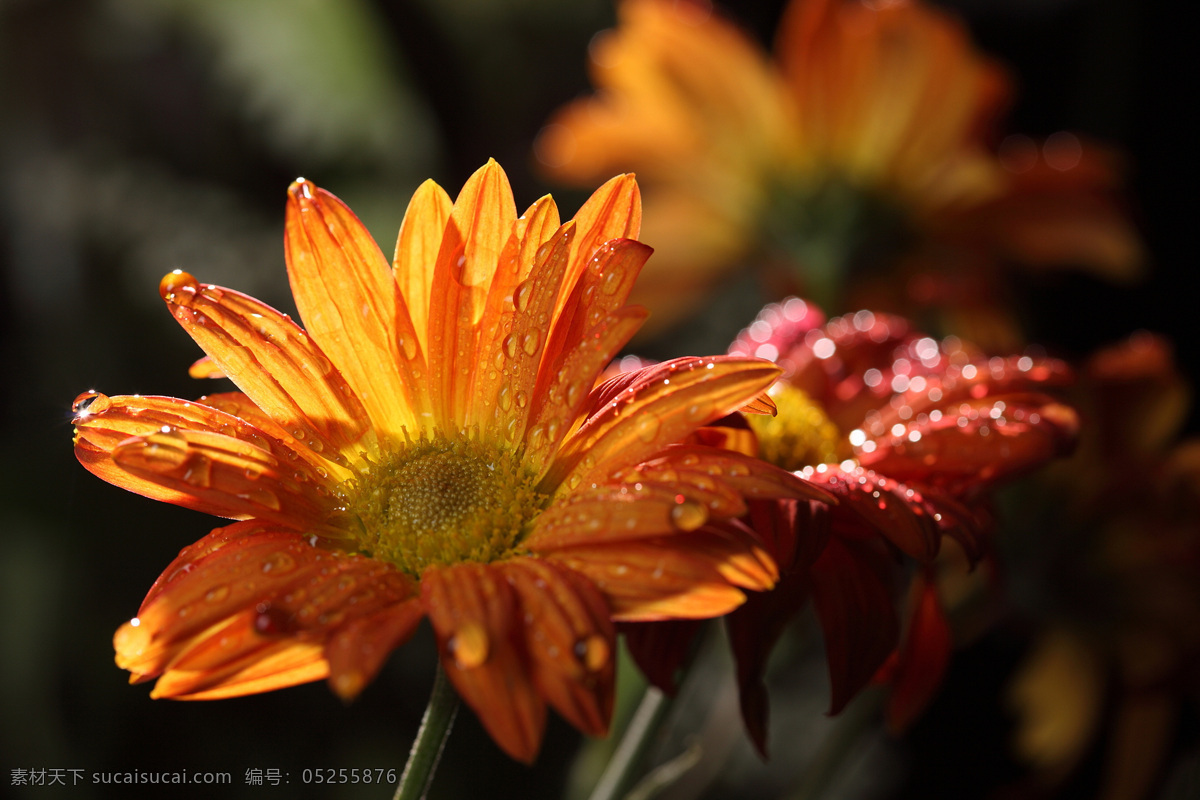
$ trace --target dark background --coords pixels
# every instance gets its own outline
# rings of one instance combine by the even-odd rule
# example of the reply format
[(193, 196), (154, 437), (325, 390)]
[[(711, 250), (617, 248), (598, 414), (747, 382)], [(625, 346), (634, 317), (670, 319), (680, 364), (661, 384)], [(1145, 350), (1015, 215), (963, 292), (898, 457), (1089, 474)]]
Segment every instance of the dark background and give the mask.
[[(94, 0), (7, 0), (0, 5), (0, 576), (0, 796), (129, 797), (119, 787), (25, 788), (10, 786), (10, 770), (35, 768), (98, 771), (211, 770), (231, 772), (234, 786), (213, 793), (180, 789), (161, 796), (387, 797), (391, 788), (302, 786), (303, 768), (401, 768), (431, 685), (434, 657), (427, 629), (400, 651), (358, 701), (345, 707), (320, 683), (256, 697), (209, 703), (153, 702), (112, 663), (111, 635), (178, 550), (215, 527), (212, 519), (125, 493), (86, 474), (71, 454), (70, 400), (82, 390), (192, 397), (211, 390), (185, 375), (198, 351), (161, 305), (156, 281), (176, 266), (291, 310), (281, 250), (284, 190), (300, 174), (335, 192), (357, 210), (389, 255), (407, 199), (421, 180), (432, 176), (453, 193), (491, 155), (507, 169), (521, 208), (549, 189), (534, 174), (529, 143), (554, 108), (588, 89), (584, 58), (590, 36), (613, 23), (613, 9), (599, 0), (318, 1)], [(1195, 136), (1186, 116), (1195, 104), (1194, 26), (1185, 27), (1174, 4), (1113, 0), (961, 0), (949, 4), (966, 18), (979, 45), (1011, 66), (1020, 91), (1007, 126), (1037, 138), (1067, 128), (1117, 145), (1128, 153), (1130, 209), (1150, 252), (1150, 272), (1137, 287), (1113, 287), (1081, 274), (1055, 273), (1024, 284), (1037, 338), (1053, 353), (1078, 357), (1139, 327), (1168, 333), (1193, 381), (1198, 360), (1194, 322)], [(997, 634), (960, 655), (940, 702), (905, 742), (883, 745), (881, 779), (846, 790), (853, 796), (985, 797), (1021, 776), (1004, 747), (1009, 724), (996, 697), (1023, 644)], [(533, 769), (508, 761), (464, 710), (431, 797), (559, 797), (579, 737), (555, 718)], [(766, 44), (782, 3), (754, 1), (723, 9)], [(286, 790), (244, 785), (246, 769), (282, 769), (292, 781)], [(554, 189), (567, 217), (583, 195)], [(1185, 757), (1196, 738), (1188, 722), (1177, 750)], [(1094, 786), (1085, 775), (1067, 788), (1088, 797)]]

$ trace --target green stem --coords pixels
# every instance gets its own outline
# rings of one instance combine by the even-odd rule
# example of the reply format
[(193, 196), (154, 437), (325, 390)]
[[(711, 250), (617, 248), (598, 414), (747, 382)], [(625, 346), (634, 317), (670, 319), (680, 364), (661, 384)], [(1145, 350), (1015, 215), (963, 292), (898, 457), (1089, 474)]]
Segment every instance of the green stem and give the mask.
[(664, 693), (653, 687), (648, 687), (623, 736), (621, 742), (591, 793), (588, 800), (614, 800), (621, 797), (635, 777), (634, 771), (640, 763), (670, 705), (670, 701)]
[(439, 663), (430, 699), (412, 747), (407, 764), (401, 776), (393, 800), (422, 800), (426, 795), (459, 706), (459, 698)]

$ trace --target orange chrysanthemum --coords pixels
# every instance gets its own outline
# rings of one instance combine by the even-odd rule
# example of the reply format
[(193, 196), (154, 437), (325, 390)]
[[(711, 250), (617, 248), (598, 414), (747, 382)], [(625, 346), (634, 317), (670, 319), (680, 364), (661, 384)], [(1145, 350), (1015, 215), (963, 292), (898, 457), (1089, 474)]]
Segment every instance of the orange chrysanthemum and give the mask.
[[(549, 121), (535, 149), (549, 176), (582, 184), (616, 170), (635, 169), (647, 186), (646, 233), (659, 251), (633, 296), (654, 311), (654, 324), (666, 323), (696, 308), (724, 275), (748, 263), (768, 270), (776, 280), (791, 281), (772, 266), (787, 263), (799, 268), (807, 292), (838, 299), (848, 288), (849, 271), (901, 263), (939, 279), (913, 282), (913, 303), (936, 303), (956, 314), (969, 302), (995, 304), (992, 271), (1001, 261), (1088, 266), (1113, 277), (1131, 276), (1141, 256), (1136, 235), (1112, 198), (1117, 171), (1111, 157), (1063, 132), (1040, 146), (1023, 136), (996, 150), (988, 137), (1011, 92), (1006, 74), (972, 47), (966, 32), (950, 15), (915, 0), (870, 3), (851, 0), (792, 0), (777, 32), (774, 60), (702, 0), (622, 0), (618, 27), (595, 40), (589, 53), (597, 95), (570, 103)], [(896, 303), (906, 286), (903, 281), (867, 301)], [(954, 279), (939, 275), (944, 265)]]
[(744, 528), (723, 522), (744, 513), (743, 495), (802, 496), (816, 491), (780, 469), (723, 451), (674, 444), (700, 426), (755, 400), (780, 372), (768, 362), (729, 357), (678, 359), (592, 388), (597, 376), (646, 316), (624, 301), (651, 249), (637, 241), (641, 201), (632, 175), (611, 179), (564, 225), (548, 196), (518, 216), (504, 171), (491, 161), (472, 176), (455, 202), (431, 180), (420, 187), (408, 207), (391, 266), (356, 217), (337, 198), (301, 179), (290, 186), (285, 241), (290, 281), (304, 325), (245, 295), (172, 272), (159, 288), (174, 316), (208, 354), (210, 373), (227, 374), (241, 390), (191, 402), (163, 397), (83, 395), (75, 402), (76, 456), (96, 476), (141, 494), (238, 521), (185, 548), (154, 585), (137, 615), (115, 634), (117, 661), (136, 683), (158, 677), (153, 696), (204, 700), (260, 692), (326, 677), (339, 696), (355, 697), (424, 616), (432, 622), (447, 675), (501, 747), (517, 759), (531, 761), (540, 746), (547, 703), (587, 734), (604, 733), (612, 708), (614, 621), (704, 617), (725, 613), (776, 580), (775, 566)]

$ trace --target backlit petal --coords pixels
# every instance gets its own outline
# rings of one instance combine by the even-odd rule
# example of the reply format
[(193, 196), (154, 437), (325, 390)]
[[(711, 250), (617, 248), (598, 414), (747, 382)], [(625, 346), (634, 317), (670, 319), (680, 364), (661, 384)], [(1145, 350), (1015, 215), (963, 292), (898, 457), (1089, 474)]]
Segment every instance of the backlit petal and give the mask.
[(298, 179), (289, 189), (285, 242), (285, 255), (294, 298), (306, 329), (358, 395), (376, 430), (398, 434), (403, 426), (413, 427), (414, 420), (400, 399), (406, 397), (406, 389), (396, 368), (396, 292), (392, 269), (362, 223), (339, 199), (306, 181)]
[(423, 351), (428, 351), (428, 319), (433, 272), (449, 218), (452, 202), (444, 189), (430, 179), (419, 186), (409, 203), (398, 235), (393, 262), (393, 271), (397, 286), (409, 310), (416, 335)]
[(368, 430), (368, 420), (362, 404), (315, 342), (284, 314), (242, 293), (208, 284), (198, 284), (185, 274), (172, 273), (164, 278), (160, 289), (171, 313), (206, 352), (220, 371), (230, 378), (267, 414), (299, 440), (315, 439), (316, 447), (348, 451), (354, 447)]
[(746, 596), (727, 581), (720, 571), (721, 559), (701, 550), (692, 552), (679, 536), (667, 540), (627, 542), (618, 544), (567, 548), (546, 554), (546, 558), (563, 564), (589, 578), (607, 599), (615, 621), (651, 621), (675, 618), (708, 618), (726, 613), (742, 603)]
[[(722, 357), (704, 359), (688, 358), (667, 362), (642, 370), (618, 397), (608, 402), (589, 418), (577, 432), (565, 441), (555, 464), (542, 482), (544, 487), (555, 488), (563, 484), (569, 489), (611, 474), (617, 468), (636, 463), (686, 436), (700, 426), (731, 413), (772, 383), (779, 374), (779, 368), (768, 362)], [(604, 395), (604, 386), (595, 392)]]

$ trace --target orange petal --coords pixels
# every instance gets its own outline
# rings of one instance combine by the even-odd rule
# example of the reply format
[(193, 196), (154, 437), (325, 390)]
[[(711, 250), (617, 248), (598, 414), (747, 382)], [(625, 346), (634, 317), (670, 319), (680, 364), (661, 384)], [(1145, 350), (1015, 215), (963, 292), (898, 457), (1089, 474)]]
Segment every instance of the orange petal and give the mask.
[(545, 706), (514, 643), (517, 629), (517, 599), (501, 568), (479, 564), (459, 564), (449, 567), (428, 569), (421, 578), (421, 596), (439, 642), (443, 668), (464, 701), (475, 710), (484, 726), (499, 746), (515, 759), (531, 764), (538, 752), (545, 725)]
[[(605, 243), (615, 239), (636, 239), (640, 233), (642, 210), (640, 192), (634, 174), (623, 174), (610, 178), (591, 195), (573, 218), (576, 224), (577, 235), (572, 247), (567, 273), (562, 284), (568, 292), (573, 288), (592, 262), (593, 257)], [(564, 293), (555, 310), (555, 319), (559, 318), (568, 299)], [(627, 297), (631, 282), (621, 288)]]
[(220, 516), (235, 518), (260, 517), (294, 529), (300, 527), (338, 535), (329, 522), (336, 502), (327, 490), (322, 494), (326, 477), (287, 457), (287, 448), (247, 423), (207, 407), (170, 398), (135, 397), (97, 399), (76, 420), (75, 450), (78, 459), (87, 469), (108, 482), (142, 495)]
[(397, 314), (395, 284), (390, 266), (362, 223), (338, 198), (300, 178), (289, 187), (285, 241), (285, 253), (292, 290), (305, 327), (360, 398), (377, 430), (398, 434), (404, 425), (414, 430), (415, 420), (400, 398), (407, 398), (407, 389), (397, 369), (395, 318)]
[[(137, 619), (120, 628), (115, 639), (119, 663), (141, 679), (163, 672), (155, 696), (219, 697), (263, 691), (291, 684), (270, 682), (309, 674), (319, 659), (321, 678), (330, 671), (325, 655), (300, 658), (313, 645), (320, 649), (333, 635), (340, 661), (334, 688), (348, 695), (353, 680), (359, 689), (374, 674), (388, 651), (368, 653), (360, 663), (348, 662), (363, 634), (380, 633), (358, 624), (403, 610), (411, 617), (415, 588), (411, 581), (388, 564), (313, 547), (306, 538), (244, 523), (213, 534), (182, 553), (152, 590)], [(374, 644), (398, 644), (404, 632), (392, 629)]]
[(195, 403), (210, 407), (250, 424), (282, 445), (284, 457), (293, 462), (293, 454), (303, 460), (319, 478), (321, 471), (329, 473), (333, 480), (343, 480), (354, 475), (342, 462), (346, 459), (336, 452), (326, 455), (327, 451), (318, 443), (319, 452), (310, 445), (318, 440), (310, 438), (303, 441), (296, 438), (261, 410), (242, 392), (221, 392), (200, 397)]
[(115, 636), (118, 666), (142, 674), (157, 675), (195, 639), (225, 624), (230, 617), (300, 587), (334, 559), (332, 553), (312, 547), (299, 533), (275, 529), (256, 522), (244, 522), (219, 529), (182, 551), (158, 579), (140, 608), (136, 620), (125, 623)]
[(199, 284), (185, 272), (166, 275), (159, 289), (174, 317), (198, 343), (221, 372), (229, 377), (266, 413), (299, 440), (315, 438), (314, 449), (351, 450), (369, 428), (365, 408), (316, 343), (287, 316), (242, 293), (208, 284)]
[[(604, 404), (564, 444), (558, 457), (541, 484), (551, 491), (562, 485), (570, 488), (605, 478), (620, 467), (638, 463), (670, 444), (681, 440), (697, 428), (734, 411), (772, 383), (780, 373), (779, 368), (769, 362), (726, 357), (677, 359), (615, 378), (594, 392), (592, 402)], [(614, 382), (626, 388), (609, 400)]]
[(428, 351), (428, 320), (434, 269), (453, 204), (445, 191), (433, 180), (427, 180), (417, 188), (409, 203), (399, 231), (393, 262), (393, 271), (397, 286), (408, 308), (417, 338), (423, 351)]
[(215, 364), (209, 356), (204, 356), (192, 364), (188, 371), (189, 376), (198, 379), (217, 379), (227, 377), (223, 371)]
[(385, 662), (388, 655), (412, 636), (425, 612), (419, 601), (414, 598), (388, 607), (373, 615), (356, 620), (343, 626), (336, 631), (325, 648), (325, 656), (329, 664), (329, 684), (333, 691), (344, 700), (353, 699), (373, 679)]
[(578, 545), (593, 545), (638, 539), (665, 534), (693, 531), (705, 524), (711, 516), (730, 516), (742, 513), (745, 508), (738, 495), (715, 483), (708, 491), (648, 477), (640, 481), (630, 480), (613, 481), (574, 491), (552, 505), (538, 517), (534, 529), (524, 542), (525, 546), (538, 553)]
[(606, 317), (569, 351), (563, 353), (558, 367), (542, 374), (551, 376), (545, 392), (535, 393), (536, 406), (526, 444), (526, 456), (534, 468), (540, 470), (580, 419), (582, 410), (588, 402), (588, 392), (596, 377), (628, 342), (646, 320), (648, 312), (639, 307), (625, 307)]
[[(535, 266), (542, 262), (538, 255), (543, 245), (551, 240), (560, 227), (559, 212), (552, 198), (548, 194), (539, 199), (517, 219), (501, 254), (496, 272), (492, 279), (482, 316), (479, 321), (477, 350), (482, 368), (474, 372), (473, 403), (467, 407), (466, 425), (480, 425), (482, 431), (493, 431), (502, 436), (516, 438), (515, 418), (498, 410), (498, 398), (502, 391), (512, 392), (508, 375), (503, 373), (509, 356), (503, 350), (504, 341), (511, 333), (516, 310), (516, 289), (529, 278)], [(531, 291), (527, 286), (522, 292)]]
[(498, 564), (516, 593), (518, 612), (524, 620), (523, 633), (534, 681), (543, 698), (578, 729), (591, 736), (606, 736), (612, 711), (616, 645), (614, 628), (609, 618), (609, 610), (603, 598), (593, 585), (582, 576), (543, 560), (523, 558)]
[(485, 369), (495, 369), (499, 374), (489, 386), (498, 386), (492, 407), (484, 407), (492, 395), (481, 395), (473, 413), (477, 416), (491, 415), (491, 427), (512, 443), (517, 444), (527, 435), (527, 426), (543, 353), (550, 331), (548, 322), (561, 282), (570, 244), (574, 235), (574, 224), (569, 222), (559, 228), (551, 238), (538, 249), (532, 271), (513, 291), (515, 312), (507, 321), (507, 333), (501, 338), (492, 337), (486, 349), (478, 353)]
[[(226, 663), (218, 670), (193, 671), (180, 669), (169, 669), (157, 681), (151, 697), (184, 700), (205, 700), (222, 699), (282, 689), (324, 678), (329, 672), (319, 644), (297, 641), (277, 643), (257, 650), (239, 660)], [(235, 646), (235, 638), (256, 636), (243, 623), (223, 633), (226, 642)]]
[(502, 168), (491, 159), (470, 177), (453, 205), (433, 270), (429, 310), (428, 347), (429, 377), (435, 422), (451, 427), (463, 420), (471, 400), (473, 366), (477, 364), (478, 326), (488, 299), (491, 280), (499, 268), (501, 255), (517, 217), (510, 184)]
[(676, 618), (708, 618), (726, 613), (742, 603), (746, 596), (721, 575), (719, 559), (702, 550), (694, 552), (686, 547), (683, 536), (657, 540), (642, 540), (609, 545), (571, 547), (549, 553), (545, 557), (579, 572), (589, 579), (607, 599), (615, 621), (652, 621)]

